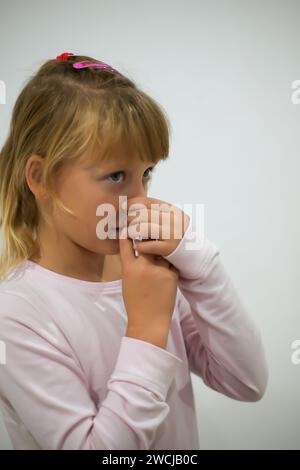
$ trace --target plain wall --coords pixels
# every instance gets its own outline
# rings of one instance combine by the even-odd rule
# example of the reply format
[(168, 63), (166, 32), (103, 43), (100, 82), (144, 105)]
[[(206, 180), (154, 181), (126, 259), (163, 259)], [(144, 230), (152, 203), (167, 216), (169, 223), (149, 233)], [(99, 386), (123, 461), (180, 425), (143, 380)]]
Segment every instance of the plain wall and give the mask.
[[(6, 83), (6, 104), (0, 104), (0, 146), (5, 142), (13, 105), (25, 81), (46, 60), (66, 51), (92, 56), (109, 63), (136, 81), (137, 85), (157, 99), (167, 112), (172, 124), (170, 156), (155, 175), (149, 196), (180, 204), (201, 203), (205, 205), (205, 233), (219, 248), (228, 271), (245, 304), (262, 332), (270, 370), (270, 377), (267, 392), (261, 401), (253, 403), (238, 402), (209, 389), (200, 378), (193, 376), (201, 449), (300, 449), (300, 366), (291, 362), (291, 343), (300, 337), (299, 269), (299, 180), (300, 106), (291, 102), (291, 83), (300, 77), (299, 47), (300, 41), (300, 1), (252, 0), (199, 0), (105, 1), (53, 0), (49, 2), (0, 0), (0, 79)], [(2, 420), (0, 424), (0, 449), (10, 449), (11, 445)]]

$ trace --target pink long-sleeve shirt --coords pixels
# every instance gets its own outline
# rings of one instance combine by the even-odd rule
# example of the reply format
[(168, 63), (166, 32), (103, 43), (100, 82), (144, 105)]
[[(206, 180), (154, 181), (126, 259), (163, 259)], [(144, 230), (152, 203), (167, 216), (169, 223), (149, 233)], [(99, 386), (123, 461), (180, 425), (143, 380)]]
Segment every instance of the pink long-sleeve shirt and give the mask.
[[(14, 449), (67, 449), (90, 450), (153, 449), (200, 449), (191, 376), (191, 372), (199, 376), (207, 386), (231, 398), (242, 401), (257, 401), (263, 396), (268, 379), (268, 369), (260, 332), (242, 303), (220, 259), (220, 252), (207, 237), (197, 242), (191, 219), (188, 228), (176, 249), (166, 258), (180, 271), (175, 307), (171, 321), (166, 350), (145, 341), (125, 336), (127, 317), (122, 295), (122, 279), (109, 282), (91, 282), (69, 277), (44, 268), (28, 260), (21, 264), (0, 286), (0, 339), (6, 362), (0, 364), (0, 403), (6, 427)], [(193, 250), (187, 247), (193, 241)]]

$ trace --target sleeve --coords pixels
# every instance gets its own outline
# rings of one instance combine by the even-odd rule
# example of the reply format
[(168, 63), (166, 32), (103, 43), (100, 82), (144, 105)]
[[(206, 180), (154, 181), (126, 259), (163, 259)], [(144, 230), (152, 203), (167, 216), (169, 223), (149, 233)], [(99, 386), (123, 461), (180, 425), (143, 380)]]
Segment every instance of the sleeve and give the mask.
[(192, 228), (191, 218), (188, 227), (183, 237), (175, 250), (165, 258), (179, 270), (179, 278), (178, 285), (180, 293), (179, 306), (182, 330), (191, 372), (199, 376), (207, 386), (231, 398), (242, 401), (258, 401), (264, 395), (268, 380), (268, 366), (260, 332), (242, 302), (220, 258), (220, 252), (213, 242), (204, 237), (200, 237)]
[[(67, 343), (63, 344), (42, 323), (33, 318), (31, 304), (22, 297), (0, 293), (0, 339), (6, 344), (6, 363), (0, 366), (0, 394), (8, 400), (28, 430), (43, 450), (90, 450), (149, 449), (154, 441), (157, 428), (165, 419), (170, 410), (167, 401), (167, 393), (177, 369), (183, 363), (180, 358), (159, 347), (138, 339), (127, 337), (122, 338), (118, 357), (113, 371), (107, 384), (107, 395), (98, 408), (89, 393), (89, 387), (85, 376)], [(99, 368), (101, 368), (101, 358), (99, 358)]]

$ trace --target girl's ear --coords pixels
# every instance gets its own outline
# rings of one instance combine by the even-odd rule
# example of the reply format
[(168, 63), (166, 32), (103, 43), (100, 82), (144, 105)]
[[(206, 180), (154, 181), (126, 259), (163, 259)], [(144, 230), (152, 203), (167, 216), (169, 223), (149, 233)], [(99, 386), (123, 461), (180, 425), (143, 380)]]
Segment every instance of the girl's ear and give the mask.
[(35, 196), (39, 200), (44, 200), (48, 199), (48, 194), (44, 187), (42, 182), (42, 178), (43, 158), (36, 154), (30, 156), (26, 164), (25, 171), (25, 177), (28, 185), (31, 191)]

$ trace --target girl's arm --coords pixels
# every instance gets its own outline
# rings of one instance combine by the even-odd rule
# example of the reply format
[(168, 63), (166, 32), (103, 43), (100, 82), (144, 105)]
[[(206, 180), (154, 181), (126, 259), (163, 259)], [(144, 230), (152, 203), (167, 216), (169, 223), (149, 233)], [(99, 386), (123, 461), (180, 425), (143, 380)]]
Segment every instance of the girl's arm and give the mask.
[[(201, 242), (196, 243), (196, 233), (192, 229), (192, 220), (189, 225), (182, 239), (176, 249), (169, 255), (165, 257), (181, 272), (178, 283), (181, 293), (179, 299), (181, 324), (189, 362), (190, 370), (202, 378), (205, 384), (217, 391), (237, 400), (244, 401), (258, 401), (264, 394), (268, 379), (268, 369), (261, 335), (253, 320), (246, 310), (219, 256), (220, 252), (210, 240), (203, 238)], [(192, 251), (186, 247), (193, 241)]]
[[(45, 328), (33, 306), (25, 299), (20, 296), (1, 292), (0, 297), (0, 339), (6, 343), (6, 364), (0, 364), (0, 401), (10, 404), (41, 449), (56, 450), (60, 449), (77, 450), (149, 449), (154, 441), (156, 430), (164, 420), (169, 411), (166, 396), (177, 369), (183, 363), (180, 358), (159, 347), (138, 339), (123, 337), (115, 366), (107, 385), (108, 392), (104, 400), (97, 407), (89, 393), (89, 385), (80, 365), (74, 356), (63, 335), (58, 340), (56, 330), (53, 334), (50, 327)], [(101, 368), (101, 357), (99, 357), (99, 371)]]

